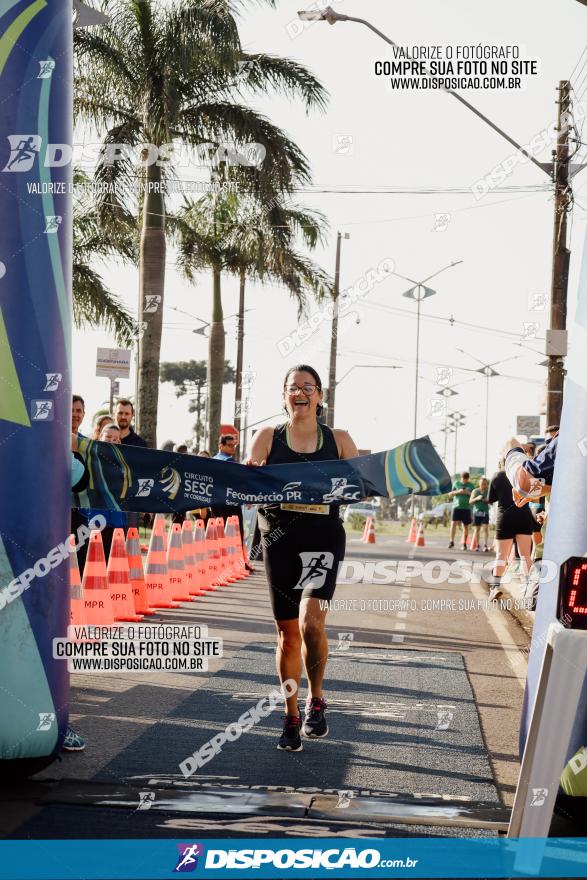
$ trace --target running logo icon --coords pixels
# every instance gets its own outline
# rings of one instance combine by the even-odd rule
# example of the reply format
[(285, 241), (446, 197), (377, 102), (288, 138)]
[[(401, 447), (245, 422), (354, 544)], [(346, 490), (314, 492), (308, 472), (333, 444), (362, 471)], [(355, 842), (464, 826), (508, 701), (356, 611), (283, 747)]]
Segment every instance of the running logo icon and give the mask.
[(46, 373), (46, 383), (43, 391), (53, 391), (57, 390), (62, 379), (62, 373)]
[(36, 731), (49, 731), (52, 727), (55, 720), (55, 713), (46, 713), (42, 712), (44, 713), (39, 713), (39, 723)]
[(174, 872), (192, 872), (196, 870), (198, 863), (198, 858), (203, 855), (204, 849), (202, 844), (187, 844), (183, 843), (177, 845), (179, 855), (177, 864), (174, 869)]
[(9, 158), (6, 165), (2, 170), (9, 172), (24, 172), (29, 171), (32, 167), (41, 147), (42, 139), (39, 135), (20, 135), (14, 134), (7, 136), (11, 151)]
[(53, 400), (31, 400), (31, 420), (53, 421), (54, 416), (53, 407)]
[(151, 491), (154, 486), (154, 479), (138, 479), (138, 488), (136, 493), (136, 497), (147, 497), (150, 495)]
[[(342, 477), (331, 478), (331, 491), (323, 495), (323, 502), (349, 500), (356, 500), (360, 499), (361, 495), (359, 488), (356, 484), (348, 484), (347, 478)], [(353, 492), (350, 490), (357, 490)]]
[(314, 589), (319, 589), (324, 585), (328, 571), (333, 568), (334, 556), (331, 552), (303, 552), (299, 554), (303, 568), (302, 573), (298, 582), (294, 589), (299, 590), (303, 590), (307, 588)]
[(544, 788), (532, 788), (532, 796), (530, 806), (542, 806), (545, 802), (548, 795), (548, 789)]

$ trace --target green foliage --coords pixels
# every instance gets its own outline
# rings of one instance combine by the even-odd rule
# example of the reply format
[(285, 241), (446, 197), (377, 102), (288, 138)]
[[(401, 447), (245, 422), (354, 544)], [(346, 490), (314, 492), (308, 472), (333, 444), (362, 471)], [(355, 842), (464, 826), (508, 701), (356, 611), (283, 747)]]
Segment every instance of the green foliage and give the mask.
[[(176, 387), (176, 396), (180, 397), (194, 391), (194, 387), (205, 386), (207, 379), (207, 361), (196, 361), (192, 360), (181, 362), (162, 362), (160, 366), (160, 376), (162, 382), (172, 382)], [(236, 378), (234, 369), (227, 359), (225, 363), (224, 376), (224, 384), (234, 383)]]

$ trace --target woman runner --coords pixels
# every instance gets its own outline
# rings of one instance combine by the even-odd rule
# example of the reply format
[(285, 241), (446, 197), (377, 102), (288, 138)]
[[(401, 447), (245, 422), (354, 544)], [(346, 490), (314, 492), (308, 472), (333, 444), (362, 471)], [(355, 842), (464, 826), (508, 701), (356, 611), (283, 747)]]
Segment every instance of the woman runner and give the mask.
[[(278, 638), (276, 665), (281, 683), (293, 679), (299, 688), (303, 663), (309, 680), (303, 727), (300, 718), (297, 691), (287, 698), (283, 729), (277, 748), (290, 751), (302, 751), (300, 729), (305, 737), (322, 738), (329, 733), (324, 711), (327, 705), (323, 695), (323, 681), (328, 652), (328, 642), (325, 630), (326, 609), (324, 600), (331, 600), (335, 590), (338, 567), (345, 554), (345, 533), (339, 514), (339, 505), (268, 504), (260, 508), (258, 516), (266, 572)], [(248, 464), (274, 464), (316, 462), (357, 457), (358, 451), (347, 431), (329, 428), (317, 422), (322, 410), (323, 391), (319, 374), (309, 365), (298, 365), (288, 371), (284, 380), (283, 397), (288, 419), (283, 425), (261, 429), (255, 436)]]

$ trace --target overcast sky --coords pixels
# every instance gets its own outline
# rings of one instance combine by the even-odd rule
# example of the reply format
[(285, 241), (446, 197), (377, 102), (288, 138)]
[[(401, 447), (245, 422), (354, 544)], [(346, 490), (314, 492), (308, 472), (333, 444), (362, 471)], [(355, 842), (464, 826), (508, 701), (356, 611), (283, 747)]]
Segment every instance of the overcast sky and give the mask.
[[(374, 60), (391, 58), (391, 49), (368, 29), (354, 23), (296, 25), (296, 9), (312, 5), (301, 0), (282, 0), (275, 11), (252, 4), (240, 19), (244, 48), (297, 59), (309, 67), (331, 93), (327, 112), (306, 117), (300, 104), (273, 97), (253, 104), (289, 133), (310, 158), (315, 184), (297, 200), (326, 214), (330, 224), (329, 244), (314, 255), (323, 268), (333, 273), (336, 230), (351, 234), (342, 244), (341, 288), (347, 288), (384, 260), (393, 261), (397, 272), (419, 281), (452, 261), (464, 261), (429, 283), (437, 293), (422, 305), (418, 434), (429, 433), (440, 452), (444, 452), (443, 418), (431, 414), (431, 400), (438, 399), (437, 366), (451, 367), (457, 395), (449, 403), (468, 418), (459, 435), (457, 468), (484, 465), (485, 379), (471, 371), (479, 365), (459, 348), (487, 363), (504, 360), (490, 386), (489, 470), (493, 471), (502, 442), (515, 431), (516, 415), (538, 415), (546, 370), (540, 366), (550, 312), (530, 309), (534, 295), (550, 293), (553, 204), (548, 178), (534, 164), (518, 164), (499, 190), (477, 200), (470, 188), (514, 152), (508, 143), (449, 95), (438, 91), (395, 91), (373, 73)], [(539, 60), (539, 76), (526, 78), (520, 91), (461, 91), (462, 95), (523, 145), (551, 125), (556, 116), (556, 85), (570, 75), (587, 42), (587, 9), (574, 1), (497, 0), (491, 4), (468, 0), (414, 0), (390, 3), (379, 0), (339, 0), (335, 10), (365, 18), (402, 45), (520, 45), (521, 57)], [(349, 430), (358, 446), (375, 451), (390, 448), (413, 437), (416, 326), (415, 304), (401, 295), (411, 285), (390, 274), (370, 291), (340, 323), (338, 378), (357, 365), (337, 388), (336, 425)], [(249, 423), (280, 412), (282, 377), (291, 362), (313, 363), (327, 383), (330, 325), (326, 320), (308, 341), (283, 357), (276, 343), (296, 330), (296, 307), (282, 288), (248, 286), (244, 365), (257, 373), (252, 389)], [(199, 321), (173, 310), (177, 308), (208, 321), (211, 310), (211, 279), (204, 273), (192, 287), (175, 272), (173, 251), (168, 251), (162, 360), (206, 359), (207, 340), (193, 333)], [(108, 398), (108, 380), (94, 377), (96, 347), (114, 345), (113, 339), (102, 331), (74, 331), (73, 389), (85, 397), (89, 415)], [(160, 388), (158, 440), (183, 441), (189, 439), (194, 418), (168, 384)], [(568, 311), (572, 318), (587, 212), (587, 174), (575, 181), (576, 204), (571, 229), (572, 256)], [(138, 293), (138, 272), (114, 266), (103, 273), (110, 286), (135, 313)], [(232, 316), (238, 308), (237, 284), (226, 276), (223, 289), (225, 316)], [(236, 321), (227, 319), (226, 354), (234, 365), (236, 357)], [(225, 388), (222, 421), (233, 421), (234, 388)], [(587, 52), (573, 78), (577, 99), (585, 86)], [(537, 339), (523, 340), (525, 322), (539, 324)], [(121, 381), (121, 393), (133, 393), (135, 380)], [(550, 161), (550, 143), (536, 158)], [(453, 436), (448, 445), (449, 470), (453, 464)], [(182, 177), (197, 176), (184, 168)]]

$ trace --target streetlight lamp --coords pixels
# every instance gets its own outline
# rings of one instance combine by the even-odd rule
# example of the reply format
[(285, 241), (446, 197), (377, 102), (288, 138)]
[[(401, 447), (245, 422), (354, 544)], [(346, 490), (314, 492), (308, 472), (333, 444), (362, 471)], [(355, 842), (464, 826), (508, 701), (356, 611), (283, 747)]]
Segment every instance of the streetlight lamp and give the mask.
[(499, 372), (493, 369), (495, 366), (518, 358), (518, 355), (511, 358), (507, 358), (491, 364), (485, 364), (474, 356), (460, 348), (456, 349), (481, 364), (481, 366), (476, 372), (486, 377), (485, 424), (485, 448), (484, 469), (485, 475), (487, 474), (488, 454), (488, 433), (489, 411), (489, 383), (490, 379), (500, 375)]
[(458, 436), (458, 429), (465, 426), (466, 422), (464, 414), (459, 412), (454, 412), (449, 414), (449, 418), (452, 418), (451, 426), (455, 434), (454, 457), (454, 474), (457, 475), (457, 458)]
[(340, 286), (340, 275), (341, 241), (343, 237), (347, 241), (350, 237), (349, 233), (341, 233), (340, 230), (337, 235), (335, 270), (333, 293), (333, 311), (331, 329), (331, 340), (329, 370), (329, 377), (326, 422), (327, 426), (331, 428), (334, 427), (334, 412), (335, 404), (336, 380), (337, 343), (338, 331), (338, 301)]
[(414, 420), (414, 439), (417, 439), (417, 421), (419, 370), (419, 351), (420, 329), (421, 303), (424, 299), (428, 298), (436, 294), (436, 291), (426, 286), (425, 282), (430, 280), (445, 271), (463, 262), (464, 261), (454, 261), (421, 281), (417, 281), (413, 279), (395, 272), (390, 273), (410, 282), (415, 286), (401, 294), (405, 297), (414, 300), (417, 304), (416, 356), (415, 381)]

